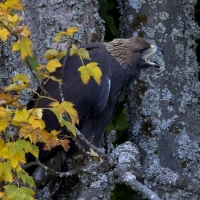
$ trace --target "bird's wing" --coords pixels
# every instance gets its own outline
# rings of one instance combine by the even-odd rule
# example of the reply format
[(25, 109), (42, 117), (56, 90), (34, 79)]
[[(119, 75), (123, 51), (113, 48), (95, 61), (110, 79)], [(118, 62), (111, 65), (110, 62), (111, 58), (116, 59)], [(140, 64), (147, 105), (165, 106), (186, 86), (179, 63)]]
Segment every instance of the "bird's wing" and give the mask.
[[(91, 112), (94, 116), (100, 114), (104, 108), (106, 104), (108, 97), (110, 89), (110, 79), (111, 75), (109, 63), (109, 58), (108, 53), (102, 45), (101, 47), (101, 43), (95, 43), (92, 45), (86, 45), (86, 49), (90, 52), (89, 53), (91, 60), (83, 59), (84, 65), (86, 65), (91, 62), (96, 62), (100, 68), (102, 72), (101, 84), (99, 86), (91, 76), (88, 84), (83, 84), (80, 75), (78, 68), (83, 65), (79, 57), (75, 55), (76, 56), (69, 57), (66, 62), (64, 69), (64, 74), (63, 78), (62, 91), (64, 96), (64, 100), (72, 102), (75, 106), (76, 110), (77, 109), (80, 121)], [(45, 88), (52, 98), (60, 100), (60, 93), (58, 83), (53, 81), (49, 81), (46, 85)], [(58, 79), (59, 77), (60, 69), (58, 70), (55, 75)]]
[[(89, 45), (84, 47), (89, 51), (89, 53), (91, 60), (84, 59), (84, 65), (85, 65), (91, 62), (97, 62), (102, 72), (101, 84), (98, 85), (91, 76), (89, 83), (84, 85), (80, 77), (80, 72), (78, 72), (78, 68), (83, 65), (79, 57), (77, 56), (68, 57), (64, 69), (64, 74), (63, 79), (62, 90), (64, 97), (65, 101), (73, 102), (74, 106), (78, 112), (80, 122), (79, 125), (79, 129), (84, 124), (91, 115), (95, 118), (99, 116), (104, 109), (106, 105), (110, 90), (110, 79), (111, 75), (109, 63), (109, 57), (106, 50), (105, 50), (104, 46), (101, 46), (101, 43), (94, 43), (94, 45)], [(54, 129), (58, 130), (62, 129), (54, 114), (51, 111), (45, 110), (43, 112), (43, 120), (45, 121), (47, 130), (50, 131)], [(51, 97), (60, 101), (61, 101), (60, 94), (59, 85), (56, 81), (49, 80), (45, 86), (45, 89)], [(54, 156), (58, 148), (55, 148), (51, 151), (42, 151), (43, 147), (41, 143), (40, 148), (41, 152), (40, 157), (41, 160), (47, 160)], [(43, 108), (48, 107), (50, 101), (47, 99), (41, 99), (37, 107)], [(53, 76), (60, 78), (60, 68)], [(63, 63), (64, 59), (61, 60)]]

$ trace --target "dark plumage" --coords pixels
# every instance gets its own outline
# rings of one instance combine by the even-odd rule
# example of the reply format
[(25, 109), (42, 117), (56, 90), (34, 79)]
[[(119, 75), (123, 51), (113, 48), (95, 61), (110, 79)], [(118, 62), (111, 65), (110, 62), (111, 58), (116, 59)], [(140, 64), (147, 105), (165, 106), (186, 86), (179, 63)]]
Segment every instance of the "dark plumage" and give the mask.
[[(80, 124), (77, 127), (84, 136), (93, 144), (99, 147), (101, 144), (104, 132), (110, 122), (114, 116), (117, 104), (118, 98), (122, 92), (134, 79), (138, 77), (142, 68), (146, 68), (150, 66), (158, 67), (158, 65), (154, 63), (146, 61), (146, 51), (153, 48), (152, 52), (156, 52), (159, 48), (155, 46), (151, 46), (142, 39), (129, 38), (131, 39), (116, 39), (109, 43), (100, 43), (102, 42), (92, 43), (84, 46), (89, 52), (91, 60), (84, 60), (85, 65), (90, 62), (97, 62), (102, 72), (101, 84), (99, 86), (92, 77), (88, 84), (84, 85), (80, 77), (80, 73), (77, 69), (82, 65), (80, 58), (77, 56), (67, 57), (64, 73), (62, 89), (65, 101), (69, 101), (75, 104), (75, 107), (78, 112)], [(77, 151), (77, 148), (72, 142), (70, 151), (66, 153), (60, 146), (55, 148), (51, 151), (40, 151), (40, 161), (55, 170), (62, 171), (67, 170), (67, 158)], [(31, 172), (38, 188), (41, 188), (49, 182), (55, 183), (51, 176), (47, 175), (41, 168), (38, 167)], [(53, 129), (60, 130), (61, 128), (54, 114), (53, 115), (50, 111), (44, 110), (43, 115), (43, 119), (46, 123), (47, 130), (50, 131)], [(51, 97), (61, 101), (58, 83), (51, 80), (45, 85), (45, 90), (49, 93)], [(37, 107), (47, 107), (50, 102), (46, 99), (41, 99)], [(53, 75), (59, 78), (60, 70), (59, 68)], [(62, 127), (62, 134), (67, 134), (67, 130)], [(29, 108), (33, 106), (30, 102)]]

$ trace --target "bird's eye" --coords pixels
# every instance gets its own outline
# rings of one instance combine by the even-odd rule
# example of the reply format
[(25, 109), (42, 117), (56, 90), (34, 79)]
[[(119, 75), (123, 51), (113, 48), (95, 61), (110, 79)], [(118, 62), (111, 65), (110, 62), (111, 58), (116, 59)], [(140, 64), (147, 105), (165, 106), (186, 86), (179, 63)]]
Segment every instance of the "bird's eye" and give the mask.
[(141, 54), (143, 53), (143, 50), (141, 50), (137, 51)]

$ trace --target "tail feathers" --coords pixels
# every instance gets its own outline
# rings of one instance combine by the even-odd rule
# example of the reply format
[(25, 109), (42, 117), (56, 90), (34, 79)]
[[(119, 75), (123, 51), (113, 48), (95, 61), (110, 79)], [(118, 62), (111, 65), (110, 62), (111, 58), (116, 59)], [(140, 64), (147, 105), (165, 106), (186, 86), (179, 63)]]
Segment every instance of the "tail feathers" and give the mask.
[[(38, 166), (33, 172), (31, 175), (33, 178), (38, 189), (41, 189), (46, 186), (47, 187), (50, 194), (53, 194), (60, 186), (62, 179), (57, 176), (53, 175), (45, 170)], [(67, 153), (62, 150), (61, 150), (57, 152), (52, 158), (45, 162), (43, 164), (49, 168), (50, 168), (55, 171), (60, 172), (68, 171), (67, 170)]]

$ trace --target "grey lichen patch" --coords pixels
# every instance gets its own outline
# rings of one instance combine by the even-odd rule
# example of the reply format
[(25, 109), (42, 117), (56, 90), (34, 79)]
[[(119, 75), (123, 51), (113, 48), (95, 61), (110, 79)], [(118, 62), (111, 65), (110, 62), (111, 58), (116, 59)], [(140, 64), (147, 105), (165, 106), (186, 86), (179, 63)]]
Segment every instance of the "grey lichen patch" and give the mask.
[(185, 53), (184, 49), (184, 45), (182, 44), (176, 44), (175, 47), (175, 51), (176, 55), (182, 59), (184, 59), (184, 53)]
[(147, 180), (146, 183), (147, 185), (148, 183), (149, 187), (150, 187), (158, 185), (156, 184), (169, 185), (175, 185), (176, 182), (179, 177), (178, 173), (176, 173), (171, 170), (167, 168), (163, 168), (163, 167), (159, 165), (159, 160), (155, 159), (156, 160), (152, 160), (152, 165), (149, 166), (148, 170), (147, 179), (152, 177), (156, 178), (154, 180), (153, 186), (150, 182), (149, 185)]
[[(160, 109), (159, 102), (160, 104), (160, 94), (159, 90), (155, 89), (150, 89), (146, 91), (142, 99), (142, 105), (143, 103), (142, 112), (145, 116), (151, 115), (155, 116), (160, 117), (162, 113)], [(151, 106), (150, 108), (148, 102), (151, 102)]]
[[(162, 197), (162, 199), (167, 200), (178, 200), (185, 199), (187, 200), (192, 198), (190, 197), (194, 195), (194, 194), (190, 192), (187, 192), (183, 190), (179, 189), (177, 189), (175, 193), (168, 193), (166, 192)], [(196, 200), (198, 199), (197, 195), (196, 198), (193, 199)]]
[(179, 116), (175, 115), (171, 118), (167, 119), (163, 119), (161, 125), (160, 123), (160, 127), (162, 130), (166, 130), (169, 131), (169, 129), (172, 125), (173, 124), (175, 123), (178, 118), (178, 117)]
[(164, 88), (162, 91), (161, 96), (162, 96), (161, 100), (167, 101), (171, 100), (173, 95), (169, 89), (168, 88)]
[(178, 108), (178, 109), (181, 113), (185, 113), (187, 108), (187, 106), (191, 105), (192, 103), (192, 92), (190, 87), (187, 86), (189, 85), (185, 85), (182, 92), (181, 93), (181, 99), (180, 104)]
[(94, 182), (92, 182), (92, 185), (91, 183), (90, 188), (100, 188), (103, 186), (101, 185), (109, 181), (108, 180), (108, 179), (105, 174), (101, 174), (99, 175), (98, 176), (98, 180)]
[(189, 177), (194, 175), (198, 180), (199, 184), (200, 182), (199, 170), (200, 168), (199, 157), (200, 151), (199, 147), (200, 143), (197, 141), (191, 140), (186, 132), (186, 131), (184, 128), (181, 133), (177, 136), (176, 141), (178, 144), (178, 155), (182, 162), (185, 162), (184, 167), (184, 175)]
[(160, 12), (159, 14), (159, 18), (161, 21), (165, 21), (169, 18), (169, 14), (168, 13), (163, 11), (164, 12)]
[(171, 37), (174, 43), (175, 42), (177, 42), (175, 41), (179, 38), (182, 38), (183, 36), (183, 29), (173, 28), (171, 33)]
[(145, 0), (129, 0), (129, 4), (132, 8), (136, 10), (136, 13), (137, 11), (138, 13), (141, 8), (143, 3), (145, 3)]

